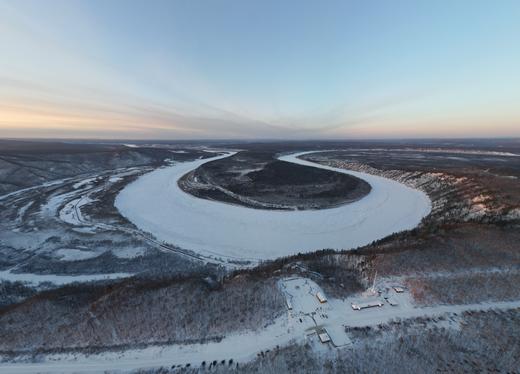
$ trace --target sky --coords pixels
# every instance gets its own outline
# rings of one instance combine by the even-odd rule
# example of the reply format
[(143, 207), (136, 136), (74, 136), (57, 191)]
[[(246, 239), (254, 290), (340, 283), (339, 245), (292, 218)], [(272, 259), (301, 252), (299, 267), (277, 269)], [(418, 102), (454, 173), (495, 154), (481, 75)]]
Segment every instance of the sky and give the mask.
[(437, 1), (409, 0), (376, 1), (234, 0), (139, 0), (0, 0), (0, 138), (12, 137), (154, 139), (337, 139), (449, 137), (520, 137), (520, 1), (441, 0)]

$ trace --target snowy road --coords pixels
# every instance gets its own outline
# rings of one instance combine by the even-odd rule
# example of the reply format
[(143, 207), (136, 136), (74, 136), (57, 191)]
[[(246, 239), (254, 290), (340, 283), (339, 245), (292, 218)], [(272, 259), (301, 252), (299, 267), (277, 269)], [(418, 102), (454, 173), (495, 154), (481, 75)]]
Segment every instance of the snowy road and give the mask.
[(197, 198), (184, 192), (178, 187), (177, 182), (183, 175), (207, 162), (230, 156), (226, 155), (192, 162), (180, 163), (153, 171), (127, 186), (117, 197), (115, 205), (123, 215), (141, 229), (154, 235), (157, 239), (198, 253), (209, 258), (257, 261), (327, 248), (338, 249), (352, 249), (397, 232), (414, 228), (431, 211), (431, 202), (424, 193), (389, 179), (368, 174), (330, 167), (298, 159), (302, 153), (280, 157), (284, 161), (350, 174), (363, 179), (371, 185), (372, 189), (368, 195), (358, 201), (335, 208), (309, 211), (279, 211), (255, 209)]

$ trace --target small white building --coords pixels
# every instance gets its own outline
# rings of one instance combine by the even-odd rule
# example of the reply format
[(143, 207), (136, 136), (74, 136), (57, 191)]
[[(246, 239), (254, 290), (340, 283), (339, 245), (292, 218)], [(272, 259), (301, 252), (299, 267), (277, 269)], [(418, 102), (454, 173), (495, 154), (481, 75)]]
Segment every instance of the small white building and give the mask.
[(360, 310), (375, 307), (382, 307), (384, 304), (379, 300), (373, 300), (375, 301), (370, 301), (358, 303), (352, 303), (351, 305), (353, 310)]
[(319, 340), (320, 338), (321, 343), (327, 343), (331, 341), (330, 337), (326, 331), (324, 329), (324, 331), (318, 334)]
[(390, 297), (386, 298), (386, 299), (389, 305), (393, 306), (397, 306), (399, 305), (397, 301), (392, 297)]
[(395, 286), (393, 288), (396, 293), (403, 293), (404, 291), (405, 290), (401, 287)]
[(320, 292), (318, 292), (317, 291), (316, 296), (320, 303), (325, 303), (327, 302), (327, 298)]

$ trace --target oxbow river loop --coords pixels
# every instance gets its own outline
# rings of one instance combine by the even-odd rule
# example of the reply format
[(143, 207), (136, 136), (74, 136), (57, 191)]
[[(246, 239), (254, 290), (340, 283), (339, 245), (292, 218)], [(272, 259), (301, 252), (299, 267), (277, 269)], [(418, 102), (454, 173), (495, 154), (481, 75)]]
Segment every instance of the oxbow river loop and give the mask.
[(181, 190), (176, 183), (183, 175), (205, 163), (232, 155), (231, 153), (197, 161), (181, 163), (158, 169), (141, 177), (123, 189), (117, 197), (115, 204), (119, 211), (139, 228), (154, 235), (157, 239), (198, 253), (209, 258), (221, 258), (231, 260), (264, 260), (327, 248), (336, 249), (352, 249), (385, 237), (393, 233), (414, 228), (431, 211), (431, 202), (425, 193), (389, 179), (364, 173), (330, 167), (303, 160), (297, 157), (310, 152), (301, 152), (280, 157), (279, 160), (349, 174), (365, 180), (373, 187), (369, 194), (356, 202), (329, 209), (300, 211), (284, 211), (255, 209), (197, 198)]

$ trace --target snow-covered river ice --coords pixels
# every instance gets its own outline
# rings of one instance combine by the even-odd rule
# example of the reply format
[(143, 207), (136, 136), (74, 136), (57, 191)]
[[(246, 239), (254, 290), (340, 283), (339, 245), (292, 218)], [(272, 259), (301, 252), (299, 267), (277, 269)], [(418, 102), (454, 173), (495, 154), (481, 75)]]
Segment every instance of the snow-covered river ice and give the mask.
[(156, 170), (143, 176), (123, 189), (117, 197), (115, 203), (120, 213), (141, 229), (154, 235), (157, 239), (198, 253), (206, 257), (233, 260), (263, 260), (323, 249), (352, 249), (385, 237), (393, 233), (414, 228), (431, 211), (431, 202), (425, 193), (389, 179), (364, 173), (330, 167), (297, 158), (306, 152), (279, 157), (284, 161), (349, 174), (365, 180), (373, 187), (369, 194), (356, 202), (329, 209), (300, 211), (282, 211), (253, 209), (195, 197), (180, 189), (177, 182), (183, 175), (207, 162), (230, 156), (229, 154), (191, 162), (179, 163)]

